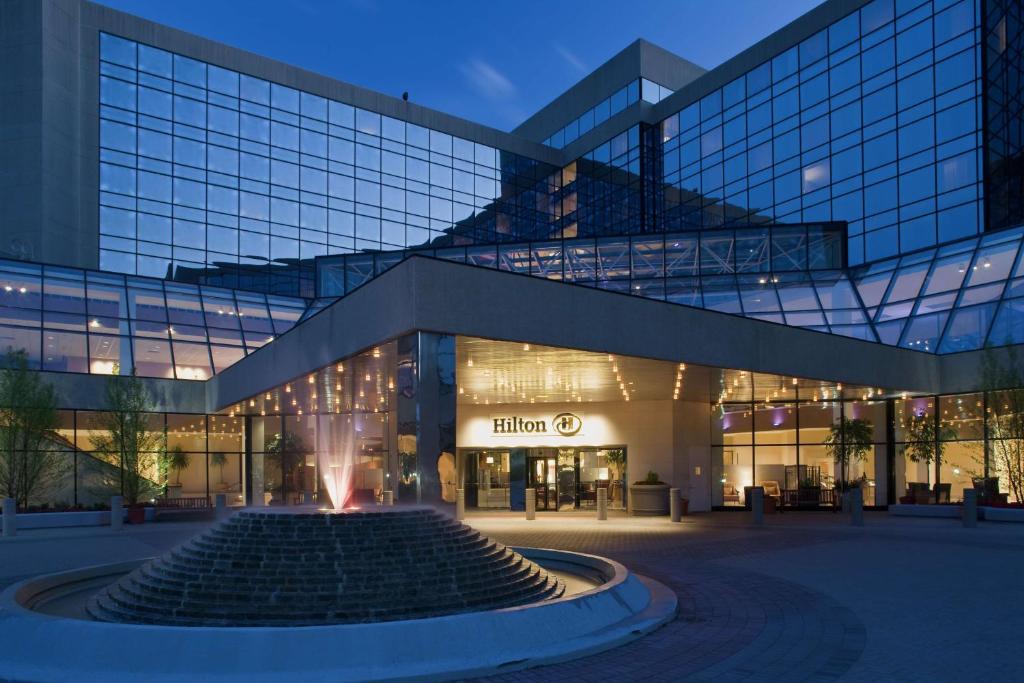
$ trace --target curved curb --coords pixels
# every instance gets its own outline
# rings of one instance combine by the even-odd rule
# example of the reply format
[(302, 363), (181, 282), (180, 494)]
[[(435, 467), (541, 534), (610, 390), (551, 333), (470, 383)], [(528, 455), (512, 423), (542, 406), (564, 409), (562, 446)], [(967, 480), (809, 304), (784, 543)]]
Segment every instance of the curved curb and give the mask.
[(94, 585), (99, 588), (113, 576), (130, 570), (140, 562), (104, 565), (28, 579), (6, 589), (0, 596), (0, 678), (54, 683), (120, 680), (159, 683), (187, 680), (275, 682), (285, 676), (310, 683), (352, 681), (439, 680), (488, 675), (573, 659), (606, 650), (640, 637), (676, 617), (677, 595), (661, 583), (630, 573), (622, 564), (597, 556), (546, 549), (516, 548), (517, 552), (541, 564), (603, 579), (605, 584), (571, 596), (520, 607), (415, 620), (305, 627), (172, 627), (107, 623), (42, 614), (29, 607)]

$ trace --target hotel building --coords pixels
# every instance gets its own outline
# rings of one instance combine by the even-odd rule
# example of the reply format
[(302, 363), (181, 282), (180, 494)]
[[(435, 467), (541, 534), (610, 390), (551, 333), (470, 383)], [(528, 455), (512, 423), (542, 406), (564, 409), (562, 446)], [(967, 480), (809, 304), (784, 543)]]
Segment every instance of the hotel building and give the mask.
[[(98, 486), (117, 467), (96, 455), (110, 375), (136, 375), (152, 398), (148, 428), (188, 461), (169, 476), (162, 497), (198, 499), (225, 492), (233, 505), (290, 505), (322, 494), (324, 453), (351, 453), (356, 501), (451, 502), (462, 487), (469, 507), (522, 510), (530, 488), (541, 511), (587, 508), (605, 486), (614, 504), (629, 503), (628, 484), (652, 473), (682, 491), (693, 511), (744, 506), (754, 485), (785, 507), (829, 507), (843, 482), (858, 482), (868, 505), (958, 501), (964, 489), (986, 480), (1020, 503), (1004, 454), (1020, 446), (1011, 427), (1019, 386), (998, 381), (990, 367), (1012, 368), (1024, 334), (1024, 219), (1021, 2), (1007, 0), (830, 0), (709, 72), (642, 39), (630, 45), (512, 131), (500, 131), (80, 0), (1, 0), (0, 16), (0, 345), (26, 351), (29, 367), (56, 389), (60, 424), (52, 440), (74, 467), (33, 505), (91, 505), (112, 493)], [(831, 435), (846, 445), (848, 424), (861, 425), (868, 445), (841, 464)]]

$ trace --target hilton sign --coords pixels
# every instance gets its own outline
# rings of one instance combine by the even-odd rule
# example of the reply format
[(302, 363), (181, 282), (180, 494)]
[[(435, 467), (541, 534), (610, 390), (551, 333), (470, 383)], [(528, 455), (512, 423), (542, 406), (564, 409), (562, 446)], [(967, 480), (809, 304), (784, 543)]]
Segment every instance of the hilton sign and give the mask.
[(582, 418), (574, 413), (564, 412), (556, 415), (549, 420), (542, 418), (526, 418), (519, 416), (506, 416), (492, 417), (492, 434), (500, 436), (549, 435), (572, 436), (579, 434), (582, 428)]

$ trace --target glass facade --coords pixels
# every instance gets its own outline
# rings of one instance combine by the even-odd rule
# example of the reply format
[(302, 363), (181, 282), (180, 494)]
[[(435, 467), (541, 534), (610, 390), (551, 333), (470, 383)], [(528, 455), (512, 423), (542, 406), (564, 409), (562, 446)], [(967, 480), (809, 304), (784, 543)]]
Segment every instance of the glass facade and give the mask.
[[(1020, 445), (1000, 440), (1000, 425), (1017, 418), (1015, 397), (1007, 398), (1003, 392), (888, 398), (884, 389), (857, 387), (737, 371), (725, 371), (712, 413), (712, 505), (730, 507), (747, 505), (751, 486), (764, 486), (766, 496), (776, 497), (779, 504), (791, 507), (834, 506), (836, 482), (860, 482), (866, 505), (885, 505), (895, 503), (960, 503), (964, 490), (980, 486), (984, 479), (993, 481), (997, 496), (1005, 502), (1020, 502), (1000, 458), (1003, 451), (1015, 451)], [(827, 443), (842, 420), (860, 420), (867, 424), (873, 445), (841, 467)]]
[[(311, 258), (331, 253), (412, 247), (444, 240), (463, 242), (498, 241), (506, 236), (533, 237), (546, 234), (557, 218), (551, 198), (559, 169), (523, 157), (104, 33), (100, 37), (100, 265), (106, 271), (188, 279), (210, 268), (244, 271), (253, 281), (261, 268), (271, 280), (275, 266), (312, 267)], [(312, 291), (300, 290), (301, 276), (284, 293), (312, 296)]]
[(974, 0), (876, 0), (664, 120), (655, 132), (662, 145), (660, 177), (664, 187), (659, 223), (666, 231), (766, 221), (793, 222), (844, 220), (850, 224), (849, 255), (851, 264), (877, 260), (974, 235), (982, 230), (980, 9)]
[(33, 264), (0, 260), (0, 353), (10, 349), (26, 351), (29, 368), (48, 371), (99, 374), (136, 374), (140, 376), (200, 380), (209, 378), (293, 327), (308, 308), (303, 299), (199, 286), (142, 277)]
[[(147, 438), (139, 440), (159, 449), (138, 455), (139, 466), (137, 474), (145, 483), (138, 489), (146, 495), (145, 502), (154, 496), (195, 499), (225, 493), (228, 505), (243, 505), (245, 489), (244, 462), (244, 418), (219, 415), (168, 413), (150, 413), (144, 422)], [(58, 410), (58, 426), (50, 435), (46, 446), (65, 462), (55, 470), (60, 474), (34, 490), (29, 502), (29, 508), (88, 508), (109, 506), (110, 495), (124, 493), (119, 457), (105, 449), (110, 421), (106, 413), (88, 410)], [(182, 455), (173, 468), (165, 455), (171, 452)]]
[(1020, 97), (1024, 86), (1024, 8), (1015, 0), (982, 0), (985, 14), (985, 32), (984, 55), (986, 96), (985, 153), (987, 198), (986, 209), (989, 229), (1004, 228), (1024, 223), (1024, 171), (1021, 167), (1021, 159), (1024, 154), (1024, 103)]

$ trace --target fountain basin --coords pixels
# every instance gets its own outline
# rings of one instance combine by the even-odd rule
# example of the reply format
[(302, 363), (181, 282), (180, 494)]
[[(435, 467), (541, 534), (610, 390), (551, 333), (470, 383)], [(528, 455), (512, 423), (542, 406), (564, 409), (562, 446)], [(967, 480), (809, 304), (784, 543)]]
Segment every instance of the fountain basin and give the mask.
[[(172, 626), (90, 621), (83, 611), (87, 597), (117, 580), (142, 562), (105, 565), (36, 577), (11, 586), (0, 595), (0, 678), (46, 682), (143, 680), (155, 683), (198, 679), (214, 681), (278, 681), (284, 678), (314, 682), (411, 680), (420, 679), (440, 680), (492, 674), (581, 657), (633, 640), (674, 618), (677, 605), (675, 594), (662, 584), (634, 574), (617, 562), (596, 556), (546, 549), (514, 548), (522, 556), (554, 572), (572, 574), (600, 585), (576, 594), (515, 607), (408, 620), (288, 627)], [(80, 618), (73, 617), (75, 602), (83, 607)]]

